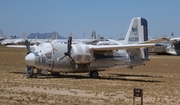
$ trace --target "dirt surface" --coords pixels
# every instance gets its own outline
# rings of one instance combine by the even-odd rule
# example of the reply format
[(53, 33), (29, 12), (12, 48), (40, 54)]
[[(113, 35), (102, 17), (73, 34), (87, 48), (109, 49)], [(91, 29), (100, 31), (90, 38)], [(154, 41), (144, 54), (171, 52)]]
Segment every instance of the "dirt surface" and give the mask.
[[(111, 105), (133, 105), (133, 89), (138, 88), (143, 89), (143, 105), (180, 105), (180, 62), (180, 56), (158, 56), (154, 55), (150, 56), (150, 61), (146, 62), (144, 66), (138, 66), (132, 69), (123, 69), (109, 70), (100, 72), (100, 79), (92, 79), (88, 77), (87, 73), (75, 74), (63, 74), (57, 77), (53, 76), (41, 76), (37, 78), (33, 79), (27, 79), (25, 76), (25, 69), (26, 65), (24, 61), (24, 58), (26, 54), (26, 49), (19, 49), (0, 47), (0, 105)], [(140, 104), (140, 97), (135, 98), (136, 104)]]

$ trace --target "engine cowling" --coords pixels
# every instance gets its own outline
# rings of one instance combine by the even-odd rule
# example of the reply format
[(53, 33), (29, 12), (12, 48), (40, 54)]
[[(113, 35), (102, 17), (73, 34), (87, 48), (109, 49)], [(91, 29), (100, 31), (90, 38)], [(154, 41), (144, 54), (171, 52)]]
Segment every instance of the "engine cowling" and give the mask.
[(92, 61), (93, 57), (93, 52), (90, 51), (90, 46), (86, 45), (78, 44), (74, 44), (73, 46), (72, 44), (71, 55), (72, 59), (73, 57), (74, 62), (78, 64), (79, 63), (83, 64), (90, 63)]

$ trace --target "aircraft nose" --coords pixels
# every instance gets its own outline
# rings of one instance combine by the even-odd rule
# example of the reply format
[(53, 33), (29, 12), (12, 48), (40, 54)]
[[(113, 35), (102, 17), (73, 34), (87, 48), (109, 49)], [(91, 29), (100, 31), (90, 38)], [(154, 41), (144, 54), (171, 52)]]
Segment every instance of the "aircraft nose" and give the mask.
[(25, 61), (27, 65), (32, 66), (34, 66), (35, 62), (35, 55), (32, 53), (28, 54), (25, 58)]

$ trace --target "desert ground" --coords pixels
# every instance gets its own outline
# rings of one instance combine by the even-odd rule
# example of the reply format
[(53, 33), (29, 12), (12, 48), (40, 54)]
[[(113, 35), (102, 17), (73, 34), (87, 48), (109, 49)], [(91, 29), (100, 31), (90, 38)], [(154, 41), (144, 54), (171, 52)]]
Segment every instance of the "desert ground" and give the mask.
[[(27, 79), (25, 75), (25, 69), (26, 65), (24, 60), (27, 50), (25, 49), (6, 48), (1, 46), (0, 51), (0, 105), (133, 105), (133, 89), (138, 88), (143, 89), (143, 105), (180, 105), (180, 56), (160, 55), (162, 56), (152, 55), (150, 57), (150, 61), (146, 61), (145, 66), (137, 66), (132, 69), (122, 68), (123, 69), (110, 70), (99, 72), (101, 78), (95, 79), (90, 79), (87, 73), (73, 74), (62, 74), (59, 76), (40, 76), (37, 78)], [(137, 96), (135, 100), (136, 104), (140, 104), (140, 98)]]

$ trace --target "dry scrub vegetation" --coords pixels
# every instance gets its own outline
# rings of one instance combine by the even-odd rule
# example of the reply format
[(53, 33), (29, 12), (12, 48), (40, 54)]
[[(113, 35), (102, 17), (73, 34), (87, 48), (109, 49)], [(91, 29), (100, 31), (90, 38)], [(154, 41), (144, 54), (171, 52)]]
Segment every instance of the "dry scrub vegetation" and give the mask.
[[(48, 76), (41, 76), (35, 79), (26, 79), (25, 74), (25, 66), (24, 57), (26, 54), (26, 49), (17, 49), (1, 47), (0, 48), (0, 105), (93, 105), (132, 105), (133, 101), (133, 88), (140, 88), (144, 90), (144, 105), (180, 105), (180, 62), (180, 56), (150, 56), (151, 60), (146, 62), (146, 66), (138, 66), (131, 70), (129, 69), (108, 70), (100, 73), (101, 78), (97, 79), (92, 79), (88, 77), (87, 73), (75, 74), (64, 74), (58, 77)], [(136, 98), (136, 104), (140, 103), (140, 98)]]

